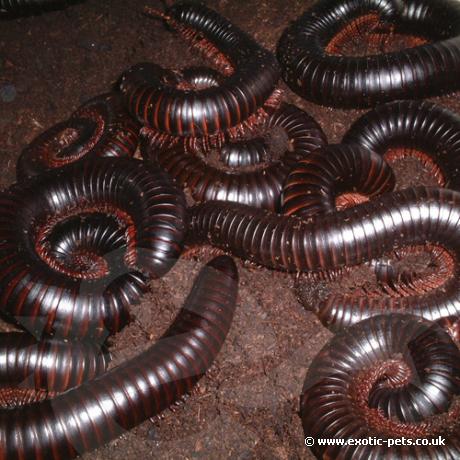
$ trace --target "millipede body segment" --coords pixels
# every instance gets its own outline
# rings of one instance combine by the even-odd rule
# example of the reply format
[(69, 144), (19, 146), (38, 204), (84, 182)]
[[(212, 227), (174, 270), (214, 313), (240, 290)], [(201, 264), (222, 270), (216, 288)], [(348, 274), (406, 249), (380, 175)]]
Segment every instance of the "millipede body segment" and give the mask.
[[(183, 2), (174, 5), (161, 15), (169, 25), (211, 58), (221, 71), (221, 77), (214, 74), (194, 80), (189, 76), (183, 74), (181, 79), (173, 72), (151, 63), (141, 63), (130, 68), (121, 76), (119, 86), (131, 113), (143, 124), (165, 135), (184, 138), (200, 138), (221, 135), (246, 123), (260, 111), (274, 93), (279, 77), (279, 68), (275, 57), (242, 31), (211, 9), (199, 4)], [(202, 88), (205, 81), (210, 86)], [(188, 83), (187, 87), (183, 89), (184, 83)]]
[(183, 307), (166, 333), (153, 345), (141, 354), (95, 379), (52, 399), (18, 409), (0, 411), (0, 460), (51, 459), (56, 460), (72, 458), (105, 443), (160, 412), (192, 390), (196, 383), (209, 368), (219, 352), (230, 328), (237, 298), (238, 276), (233, 260), (225, 255), (214, 259), (201, 271)]
[(291, 170), (284, 184), (282, 195), (282, 212), (286, 215), (296, 215), (306, 219), (335, 212), (339, 198), (345, 193), (353, 193), (363, 199), (368, 199), (393, 190), (395, 183), (394, 175), (390, 167), (379, 155), (360, 146), (336, 145), (329, 145), (312, 153), (307, 157), (299, 161)]
[(224, 165), (235, 168), (240, 167), (251, 166), (260, 164), (269, 159), (269, 147), (263, 137), (256, 137), (249, 140), (240, 140), (224, 144), (220, 151), (220, 159)]
[[(232, 164), (243, 162), (244, 166), (228, 168), (221, 160), (222, 166), (209, 164), (205, 157), (201, 157), (196, 153), (188, 152), (181, 144), (169, 149), (157, 148), (154, 141), (148, 142), (142, 150), (144, 158), (157, 162), (182, 186), (189, 189), (193, 198), (197, 201), (221, 200), (242, 203), (276, 211), (279, 207), (281, 190), (290, 169), (301, 159), (308, 157), (310, 153), (326, 144), (326, 138), (320, 126), (307, 114), (294, 106), (285, 104), (266, 119), (261, 129), (267, 133), (275, 129), (281, 130), (287, 138), (279, 158), (263, 158), (269, 147), (257, 137), (252, 141), (225, 144), (222, 148), (223, 153)], [(247, 154), (243, 151), (244, 146), (249, 150)], [(245, 166), (253, 166), (249, 170)]]
[[(324, 438), (384, 439), (405, 437), (414, 441), (413, 445), (390, 445), (384, 442), (380, 445), (337, 445), (321, 446), (317, 441), (312, 449), (317, 458), (447, 459), (460, 457), (460, 437), (458, 396), (460, 389), (460, 352), (447, 333), (436, 324), (408, 315), (394, 314), (370, 318), (336, 334), (313, 360), (306, 377), (301, 398), (301, 416), (305, 435), (315, 439)], [(435, 439), (439, 436), (445, 439), (445, 445), (414, 445), (417, 439)]]
[(0, 195), (0, 310), (37, 336), (53, 333), (62, 337), (89, 335), (102, 338), (121, 329), (129, 319), (128, 305), (139, 300), (149, 278), (162, 276), (171, 268), (181, 253), (183, 239), (187, 225), (184, 196), (156, 166), (146, 167), (142, 162), (131, 159), (113, 159), (95, 158), (80, 164), (76, 163), (11, 187)]
[(94, 98), (84, 104), (72, 114), (68, 120), (55, 125), (34, 139), (22, 152), (17, 162), (17, 176), (19, 180), (37, 175), (51, 169), (58, 168), (82, 159), (92, 157), (114, 157), (133, 156), (138, 144), (138, 136), (140, 128), (136, 121), (132, 119), (125, 109), (120, 95), (115, 93), (108, 93)]
[[(392, 100), (425, 97), (458, 90), (458, 73), (460, 69), (460, 5), (455, 0), (320, 0), (287, 28), (278, 43), (277, 55), (281, 65), (283, 78), (293, 91), (305, 98), (323, 105), (345, 107), (365, 107)], [(342, 34), (346, 27), (359, 34), (359, 21), (374, 16), (374, 28), (389, 26), (392, 31), (418, 36), (428, 40), (415, 41), (414, 46), (403, 50), (364, 56), (343, 56), (331, 51), (331, 44), (338, 34)]]
[(89, 342), (66, 342), (53, 339), (38, 341), (29, 334), (14, 332), (0, 334), (0, 405), (10, 407), (14, 405), (26, 403), (66, 391), (96, 377), (106, 371), (110, 356), (104, 348)]

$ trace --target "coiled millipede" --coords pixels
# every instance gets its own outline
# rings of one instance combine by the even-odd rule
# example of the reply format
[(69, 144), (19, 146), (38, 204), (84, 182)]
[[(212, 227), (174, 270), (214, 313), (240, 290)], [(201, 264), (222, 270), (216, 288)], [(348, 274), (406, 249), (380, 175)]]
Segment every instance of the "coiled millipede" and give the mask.
[(132, 159), (116, 159), (94, 158), (81, 163), (75, 163), (13, 186), (0, 195), (0, 310), (37, 337), (51, 333), (60, 337), (83, 337), (88, 335), (101, 339), (121, 329), (129, 320), (129, 305), (137, 301), (146, 288), (146, 281), (151, 277), (162, 277), (173, 265), (181, 253), (183, 239), (187, 225), (184, 196), (158, 167), (147, 168), (142, 162)]
[(193, 146), (220, 144), (227, 134), (236, 135), (247, 125), (251, 125), (265, 115), (264, 107), (268, 109), (278, 104), (279, 95), (276, 87), (279, 77), (279, 68), (275, 57), (238, 28), (211, 9), (199, 4), (183, 2), (173, 5), (164, 13), (150, 12), (158, 16), (200, 50), (217, 66), (220, 73), (213, 71), (204, 74), (202, 69), (197, 72), (189, 69), (175, 73), (152, 63), (140, 63), (125, 71), (120, 78), (119, 86), (131, 113), (144, 125), (154, 130), (159, 145), (168, 144), (180, 137)]
[[(454, 0), (355, 0), (320, 0), (289, 26), (284, 32), (278, 44), (277, 55), (281, 65), (283, 78), (294, 92), (317, 103), (337, 107), (365, 107), (392, 100), (424, 97), (455, 91), (458, 87), (458, 73), (460, 69), (460, 5)], [(379, 40), (387, 34), (399, 33), (406, 37), (409, 48), (380, 54), (377, 50), (361, 56), (343, 55), (341, 47), (356, 35), (361, 42), (368, 44), (373, 38)], [(366, 36), (362, 36), (365, 29), (372, 31)]]
[(96, 97), (86, 102), (73, 113), (68, 120), (58, 123), (35, 138), (23, 151), (19, 157), (17, 164), (17, 176), (19, 180), (29, 177), (35, 176), (48, 170), (58, 168), (85, 158), (98, 157), (129, 157), (133, 156), (137, 147), (140, 127), (125, 110), (120, 95), (115, 93), (108, 93)]
[[(458, 458), (460, 454), (459, 419), (460, 407), (458, 397), (460, 389), (460, 351), (445, 331), (436, 324), (408, 315), (394, 314), (370, 318), (336, 334), (314, 359), (308, 370), (301, 398), (301, 415), (305, 436), (314, 438), (315, 443), (312, 449), (317, 458), (336, 458), (435, 459)], [(318, 438), (328, 439), (339, 438), (367, 441), (348, 445), (319, 445)], [(412, 441), (412, 445), (399, 443), (394, 445), (388, 444), (387, 439), (403, 437)], [(445, 440), (445, 446), (439, 442), (438, 436)], [(370, 441), (380, 439), (380, 445)]]

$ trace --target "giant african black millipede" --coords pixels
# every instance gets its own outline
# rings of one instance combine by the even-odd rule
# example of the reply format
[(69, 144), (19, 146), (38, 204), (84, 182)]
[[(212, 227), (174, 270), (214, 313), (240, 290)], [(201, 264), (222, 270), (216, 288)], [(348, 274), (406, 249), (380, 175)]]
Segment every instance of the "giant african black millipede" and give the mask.
[(124, 108), (120, 95), (113, 92), (92, 98), (76, 110), (67, 121), (61, 122), (50, 128), (33, 140), (22, 152), (17, 163), (17, 176), (19, 180), (36, 175), (53, 168), (61, 167), (84, 158), (95, 156), (102, 157), (117, 157), (134, 155), (138, 142), (139, 126), (136, 121), (131, 118)]
[[(279, 41), (277, 55), (281, 65), (283, 78), (294, 92), (312, 101), (329, 106), (354, 107), (368, 106), (392, 100), (423, 97), (453, 91), (458, 88), (458, 73), (460, 69), (460, 5), (455, 0), (407, 0), (403, 2), (396, 0), (320, 0), (287, 28)], [(330, 47), (335, 37), (347, 28), (359, 34), (362, 21), (372, 23), (374, 28), (390, 25), (396, 33), (416, 35), (432, 42), (421, 44), (417, 40), (414, 47), (389, 53), (366, 56), (338, 56)]]
[[(192, 197), (197, 201), (217, 200), (238, 202), (272, 210), (278, 210), (281, 191), (288, 172), (295, 165), (297, 161), (308, 156), (312, 151), (326, 144), (325, 135), (316, 121), (307, 114), (294, 106), (286, 104), (269, 116), (263, 124), (263, 130), (267, 133), (275, 129), (282, 130), (287, 137), (287, 141), (280, 158), (264, 159), (262, 151), (265, 147), (263, 142), (259, 149), (255, 149), (255, 156), (249, 149), (249, 155), (244, 156), (243, 163), (254, 162), (254, 156), (258, 160), (266, 160), (250, 170), (244, 169), (222, 169), (207, 163), (206, 159), (201, 158), (196, 154), (187, 151), (181, 144), (169, 149), (160, 149), (156, 147), (155, 141), (150, 141), (147, 133), (145, 146), (141, 149), (144, 158), (158, 162), (181, 186), (190, 189)], [(242, 144), (238, 143), (236, 156), (241, 156)], [(229, 153), (235, 157), (235, 149)], [(233, 144), (225, 144), (223, 148), (228, 147)], [(230, 155), (230, 161), (242, 161), (234, 160)]]
[(29, 334), (14, 332), (0, 334), (0, 405), (9, 407), (15, 405), (28, 403), (66, 391), (96, 377), (106, 371), (110, 356), (106, 350), (95, 344), (83, 342), (66, 342), (50, 339), (38, 341)]
[(36, 336), (52, 333), (64, 337), (89, 335), (102, 338), (121, 329), (129, 319), (128, 305), (137, 301), (146, 287), (146, 278), (163, 276), (173, 265), (181, 253), (186, 224), (185, 198), (160, 169), (129, 158), (94, 158), (81, 164), (75, 163), (13, 186), (0, 195), (0, 310)]
[[(196, 206), (191, 209), (190, 237), (196, 241), (209, 243), (242, 258), (263, 266), (280, 270), (309, 272), (339, 269), (343, 267), (357, 265), (379, 257), (399, 247), (429, 243), (443, 247), (458, 261), (460, 254), (460, 195), (452, 190), (420, 187), (385, 195), (367, 203), (308, 222), (293, 216), (281, 216), (265, 210), (234, 203), (208, 202)], [(455, 262), (452, 275), (441, 288), (427, 294), (402, 297), (375, 298), (357, 297), (341, 293), (330, 297), (327, 308), (322, 308), (320, 314), (322, 322), (332, 329), (337, 329), (381, 313), (402, 311), (434, 320), (460, 313), (460, 284), (458, 263)]]
[[(273, 94), (279, 78), (279, 69), (275, 57), (242, 31), (214, 11), (202, 5), (184, 2), (173, 5), (164, 13), (158, 13), (167, 23), (209, 56), (222, 72), (221, 77), (207, 78), (208, 87), (197, 86), (189, 77), (162, 68), (152, 63), (141, 63), (130, 68), (121, 76), (119, 86), (125, 98), (130, 111), (142, 124), (154, 129), (161, 135), (194, 139), (213, 136), (221, 137), (225, 132), (234, 131), (258, 115)], [(181, 89), (185, 81), (192, 88)]]
[(238, 276), (236, 267), (232, 259), (226, 256), (221, 256), (212, 260), (202, 269), (182, 309), (163, 337), (141, 354), (97, 378), (50, 400), (11, 410), (0, 410), (0, 460), (46, 459), (61, 460), (71, 458), (95, 448), (116, 437), (145, 420), (159, 413), (186, 394), (191, 392), (197, 382), (211, 366), (225, 339), (231, 324), (235, 307), (238, 287)]
[(460, 190), (460, 116), (448, 109), (426, 101), (397, 101), (379, 106), (364, 115), (354, 122), (343, 138), (343, 143), (359, 145), (366, 149), (377, 153), (390, 161), (406, 156), (415, 156), (430, 170), (440, 185), (456, 190)]
[[(460, 393), (460, 352), (447, 333), (436, 324), (408, 315), (395, 314), (375, 317), (356, 324), (334, 336), (313, 360), (306, 377), (301, 398), (301, 415), (305, 436), (313, 437), (316, 441), (312, 449), (317, 458), (362, 459), (366, 458), (405, 459), (454, 459), (460, 457), (459, 402), (455, 399)], [(360, 445), (319, 445), (318, 438), (386, 439), (403, 437), (414, 440), (414, 445), (393, 445), (383, 442), (379, 445), (372, 445), (368, 442)], [(415, 445), (417, 439), (435, 439), (439, 436), (445, 439), (445, 445)]]

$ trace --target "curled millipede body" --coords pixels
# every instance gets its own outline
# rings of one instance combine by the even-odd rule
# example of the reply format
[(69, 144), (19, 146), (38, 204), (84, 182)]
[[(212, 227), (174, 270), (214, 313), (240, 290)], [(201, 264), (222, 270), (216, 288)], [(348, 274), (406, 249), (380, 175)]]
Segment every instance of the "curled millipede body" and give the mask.
[(7, 411), (0, 411), (0, 460), (52, 459), (57, 460), (68, 459), (95, 448), (116, 437), (147, 419), (159, 413), (193, 389), (196, 383), (210, 367), (221, 348), (231, 325), (236, 302), (238, 283), (237, 269), (232, 259), (224, 255), (211, 261), (200, 273), (182, 309), (166, 333), (153, 345), (141, 354), (97, 378), (50, 400), (21, 408)]
[[(309, 115), (292, 105), (284, 105), (267, 118), (263, 125), (263, 129), (267, 132), (275, 129), (282, 130), (287, 138), (287, 145), (282, 148), (284, 152), (279, 158), (254, 165), (254, 169), (222, 169), (207, 163), (206, 159), (187, 151), (181, 145), (168, 149), (158, 149), (153, 142), (147, 142), (146, 148), (142, 148), (144, 158), (156, 161), (182, 186), (190, 189), (192, 197), (197, 201), (217, 200), (238, 202), (272, 210), (278, 209), (281, 191), (289, 171), (299, 159), (307, 157), (312, 151), (326, 144), (326, 138), (319, 125)], [(252, 149), (248, 155), (244, 155), (244, 163), (248, 164), (248, 157), (254, 157)], [(258, 150), (256, 146), (258, 158), (263, 155), (263, 146)], [(241, 143), (237, 148), (241, 154)], [(249, 162), (255, 160), (250, 158)]]
[[(444, 248), (458, 260), (460, 248), (460, 195), (452, 190), (420, 187), (385, 195), (369, 202), (307, 222), (294, 216), (281, 216), (274, 213), (235, 203), (208, 202), (192, 207), (189, 235), (197, 241), (206, 242), (256, 264), (280, 270), (309, 272), (335, 270), (368, 262), (400, 247), (430, 243)], [(319, 315), (322, 323), (333, 329), (342, 328), (371, 316), (391, 312), (406, 312), (432, 320), (460, 314), (460, 284), (458, 263), (455, 263), (452, 275), (441, 288), (421, 295), (376, 298), (339, 294), (330, 297), (326, 306), (322, 307)]]
[(345, 193), (351, 192), (363, 199), (367, 199), (393, 190), (395, 183), (393, 172), (387, 163), (378, 155), (358, 146), (336, 145), (329, 145), (312, 153), (306, 158), (299, 161), (291, 170), (284, 184), (282, 195), (282, 212), (286, 215), (296, 215), (306, 219), (319, 215), (323, 215), (336, 211), (338, 199)]
[[(279, 69), (275, 57), (242, 31), (214, 11), (202, 5), (184, 2), (170, 7), (164, 14), (158, 13), (169, 25), (212, 59), (222, 73), (220, 77), (214, 75), (199, 79), (201, 85), (206, 78), (208, 87), (200, 85), (190, 88), (191, 78), (185, 74), (181, 79), (173, 72), (151, 63), (141, 63), (130, 68), (121, 77), (119, 87), (125, 98), (130, 111), (141, 123), (166, 136), (186, 138), (220, 137), (228, 131), (236, 130), (259, 114), (265, 105), (269, 104), (279, 78)], [(185, 81), (186, 88), (182, 89)]]
[(350, 144), (356, 144), (377, 153), (390, 161), (406, 156), (415, 156), (430, 170), (440, 186), (444, 186), (456, 190), (460, 190), (460, 116), (446, 108), (426, 101), (397, 101), (382, 105), (364, 115), (353, 124), (344, 137), (343, 143)]
[[(350, 438), (359, 439), (378, 438), (383, 439), (403, 437), (414, 440), (413, 445), (390, 445), (384, 442), (379, 445), (364, 443), (360, 445), (316, 445), (311, 448), (317, 458), (331, 458), (350, 459), (354, 458), (417, 459), (454, 459), (460, 456), (459, 416), (460, 408), (458, 397), (460, 390), (460, 352), (447, 333), (436, 324), (408, 315), (395, 314), (370, 318), (335, 335), (313, 360), (306, 377), (300, 402), (302, 423), (305, 435), (315, 438)], [(415, 445), (416, 439), (427, 438), (435, 440), (439, 436), (445, 439), (445, 444)]]
[[(455, 0), (408, 0), (404, 1), (394, 0), (320, 0), (287, 28), (279, 41), (277, 55), (281, 65), (283, 78), (294, 92), (310, 100), (324, 105), (346, 107), (362, 107), (397, 99), (425, 97), (436, 94), (453, 91), (458, 88), (458, 73), (460, 69), (460, 5)], [(413, 41), (413, 47), (397, 51), (361, 56), (337, 55), (336, 35), (347, 35), (346, 30), (359, 34), (364, 21), (373, 24), (374, 31), (388, 26), (392, 32), (422, 37)]]
[(39, 174), (47, 170), (64, 166), (83, 158), (96, 157), (112, 157), (133, 156), (138, 144), (139, 125), (130, 116), (124, 108), (120, 95), (113, 93), (108, 93), (94, 98), (84, 104), (72, 114), (68, 120), (57, 124), (38, 136), (22, 151), (17, 164), (17, 176), (19, 180)]
[(12, 332), (0, 334), (0, 405), (9, 407), (19, 404), (24, 404), (45, 397), (53, 396), (66, 391), (96, 377), (106, 371), (110, 356), (98, 345), (82, 342), (71, 343), (50, 339), (39, 341), (28, 334)]
[(13, 186), (0, 195), (0, 310), (36, 336), (53, 333), (63, 337), (89, 335), (102, 338), (121, 329), (129, 319), (128, 305), (137, 301), (146, 288), (147, 277), (161, 277), (171, 268), (181, 253), (186, 224), (185, 197), (171, 182), (169, 178), (155, 166), (147, 167), (140, 161), (126, 158), (110, 159), (95, 158), (81, 163), (75, 163)]

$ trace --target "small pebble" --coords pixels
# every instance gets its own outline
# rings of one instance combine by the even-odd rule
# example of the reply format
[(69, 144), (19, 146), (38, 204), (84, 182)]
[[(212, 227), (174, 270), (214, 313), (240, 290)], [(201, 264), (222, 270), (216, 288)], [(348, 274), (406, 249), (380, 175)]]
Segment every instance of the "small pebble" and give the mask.
[(158, 436), (156, 428), (152, 426), (152, 427), (149, 428), (147, 434), (147, 439), (151, 441), (156, 441), (159, 439)]
[(100, 42), (87, 38), (82, 38), (78, 43), (79, 47), (88, 51), (105, 52), (109, 52), (113, 49), (112, 48), (111, 44), (106, 42)]

